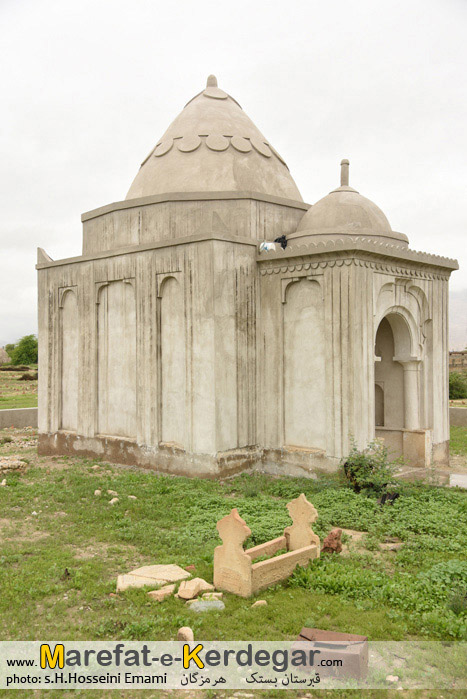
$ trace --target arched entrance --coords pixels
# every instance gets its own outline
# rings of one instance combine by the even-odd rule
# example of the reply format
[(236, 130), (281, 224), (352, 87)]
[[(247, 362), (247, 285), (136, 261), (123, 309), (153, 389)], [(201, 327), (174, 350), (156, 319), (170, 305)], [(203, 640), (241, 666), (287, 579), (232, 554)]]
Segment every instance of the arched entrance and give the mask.
[(414, 430), (419, 429), (420, 425), (419, 406), (419, 370), (420, 360), (412, 354), (412, 333), (408, 322), (402, 314), (393, 312), (386, 315), (380, 322), (376, 333), (375, 344), (375, 425), (383, 428)]

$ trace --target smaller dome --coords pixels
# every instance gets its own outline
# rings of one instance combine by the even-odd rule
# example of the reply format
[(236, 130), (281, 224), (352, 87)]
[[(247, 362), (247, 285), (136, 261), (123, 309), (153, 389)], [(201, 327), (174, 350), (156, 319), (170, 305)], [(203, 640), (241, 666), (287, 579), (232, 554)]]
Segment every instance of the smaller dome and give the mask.
[(349, 161), (344, 159), (341, 163), (341, 186), (334, 190), (310, 207), (301, 220), (296, 233), (288, 237), (302, 237), (312, 235), (322, 240), (343, 236), (362, 237), (371, 237), (371, 239), (384, 239), (392, 244), (407, 245), (408, 240), (405, 235), (392, 231), (389, 221), (379, 207), (368, 199), (360, 195), (358, 191), (349, 186)]

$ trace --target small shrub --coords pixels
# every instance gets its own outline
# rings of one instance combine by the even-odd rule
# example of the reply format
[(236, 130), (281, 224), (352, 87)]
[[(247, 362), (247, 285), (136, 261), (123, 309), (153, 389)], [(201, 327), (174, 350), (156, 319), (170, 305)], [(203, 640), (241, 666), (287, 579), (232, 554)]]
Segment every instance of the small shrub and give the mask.
[(380, 442), (376, 440), (368, 445), (365, 449), (359, 451), (354, 441), (352, 444), (351, 450), (343, 465), (343, 469), (346, 477), (355, 492), (358, 493), (363, 490), (368, 490), (377, 493), (381, 493), (386, 491), (389, 485), (395, 485), (394, 478), (394, 469), (404, 461), (400, 458), (391, 462), (388, 455), (388, 449)]
[(449, 398), (452, 400), (459, 399), (463, 399), (467, 398), (467, 373), (451, 372), (449, 375)]
[(243, 493), (245, 497), (249, 498), (258, 497), (259, 494), (259, 490), (255, 483), (251, 483), (247, 485), (246, 486)]
[(448, 602), (448, 608), (457, 616), (467, 612), (467, 589), (457, 589), (459, 590), (454, 590)]
[(30, 381), (37, 380), (38, 378), (38, 374), (37, 372), (35, 373), (25, 373), (21, 375), (18, 379), (18, 381)]

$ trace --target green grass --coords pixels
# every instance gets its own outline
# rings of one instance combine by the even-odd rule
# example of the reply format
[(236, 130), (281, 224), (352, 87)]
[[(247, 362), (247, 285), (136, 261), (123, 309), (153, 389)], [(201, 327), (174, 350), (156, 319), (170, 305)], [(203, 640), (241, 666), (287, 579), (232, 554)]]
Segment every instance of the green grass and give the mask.
[[(420, 484), (401, 486), (401, 497), (391, 506), (379, 507), (375, 498), (352, 492), (337, 476), (313, 480), (244, 475), (223, 482), (161, 476), (139, 469), (126, 469), (90, 460), (67, 457), (50, 460), (35, 455), (35, 449), (25, 441), (24, 448), (1, 437), (18, 437), (18, 432), (0, 432), (0, 454), (16, 454), (31, 461), (27, 473), (7, 476), (7, 488), (0, 488), (0, 640), (66, 639), (83, 640), (174, 640), (179, 626), (192, 626), (196, 639), (255, 640), (294, 639), (303, 625), (363, 634), (373, 640), (426, 639), (467, 639), (467, 613), (459, 602), (459, 591), (467, 589), (467, 500), (465, 491)], [(180, 600), (171, 598), (160, 604), (149, 600), (144, 589), (114, 595), (117, 574), (150, 563), (196, 564), (196, 575), (212, 581), (213, 548), (220, 543), (215, 527), (217, 520), (236, 506), (252, 530), (249, 546), (277, 537), (290, 522), (285, 504), (303, 491), (320, 513), (314, 528), (321, 538), (334, 526), (369, 532), (362, 542), (372, 542), (371, 550), (351, 547), (349, 556), (326, 556), (297, 572), (286, 582), (266, 590), (248, 600), (225, 594), (226, 610), (197, 615)], [(388, 537), (399, 537), (405, 544), (397, 553), (379, 550), (378, 543)], [(467, 429), (453, 428), (453, 439), (465, 443)], [(405, 693), (413, 697), (439, 697), (436, 690)], [(362, 694), (346, 690), (328, 696), (355, 699)], [(377, 690), (365, 692), (365, 696), (379, 698), (399, 695)], [(107, 488), (118, 492), (119, 503), (110, 507)], [(268, 605), (251, 611), (251, 603), (259, 598), (268, 600)], [(133, 696), (124, 690), (109, 690), (106, 697)], [(297, 697), (304, 693), (276, 691), (274, 697)], [(141, 696), (165, 696), (165, 692), (146, 692)], [(97, 696), (90, 691), (76, 690), (80, 696)], [(230, 697), (233, 691), (203, 696)], [(67, 693), (43, 692), (47, 697), (63, 696)], [(254, 696), (269, 697), (271, 693), (259, 691)], [(102, 489), (103, 496), (93, 496), (96, 488)], [(444, 690), (443, 697), (456, 696)], [(451, 603), (457, 593), (457, 607)], [(31, 440), (30, 431), (23, 439)]]
[(463, 427), (455, 426), (451, 426), (450, 431), (450, 451), (452, 454), (461, 455), (467, 456), (467, 428)]
[[(18, 380), (22, 374), (27, 372), (21, 371), (19, 372), (0, 372), (0, 410), (7, 409), (37, 407), (38, 402), (37, 393), (37, 380), (31, 381), (20, 381)], [(37, 365), (30, 365), (30, 371), (37, 371)]]
[(36, 407), (38, 406), (37, 394), (18, 394), (16, 395), (0, 396), (0, 410), (7, 409), (25, 408)]
[[(393, 506), (379, 507), (374, 499), (345, 488), (335, 479), (306, 480), (243, 476), (224, 482), (158, 476), (152, 473), (103, 465), (95, 472), (90, 461), (63, 459), (64, 470), (31, 467), (24, 476), (8, 476), (8, 487), (0, 489), (0, 510), (2, 514), (2, 538), (0, 542), (0, 639), (27, 639), (46, 638), (159, 640), (173, 638), (181, 625), (193, 626), (197, 639), (292, 639), (303, 625), (367, 634), (372, 640), (414, 637), (467, 638), (466, 614), (456, 615), (448, 606), (453, 589), (467, 584), (467, 507), (465, 491), (424, 486), (404, 486), (403, 494)], [(285, 503), (303, 491), (320, 513), (314, 529), (322, 538), (332, 526), (368, 531), (381, 542), (387, 536), (398, 536), (406, 545), (397, 553), (354, 552), (348, 557), (324, 558), (288, 581), (257, 596), (266, 599), (269, 605), (250, 612), (252, 600), (225, 595), (227, 610), (198, 616), (175, 598), (160, 604), (149, 601), (144, 590), (135, 590), (113, 597), (117, 574), (150, 562), (196, 564), (196, 574), (212, 582), (212, 560), (214, 547), (219, 544), (215, 524), (235, 506), (252, 529), (251, 546), (280, 535), (289, 521)], [(96, 488), (117, 490), (119, 503), (110, 507), (108, 495), (93, 496)], [(259, 496), (245, 497), (253, 484)]]

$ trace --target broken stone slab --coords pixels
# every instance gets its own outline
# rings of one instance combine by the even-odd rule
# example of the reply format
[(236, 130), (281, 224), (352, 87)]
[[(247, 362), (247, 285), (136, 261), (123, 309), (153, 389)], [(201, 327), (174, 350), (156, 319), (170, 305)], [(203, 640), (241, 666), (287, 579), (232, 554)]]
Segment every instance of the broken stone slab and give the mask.
[(183, 641), (187, 642), (194, 641), (194, 635), (193, 630), (189, 627), (181, 627), (178, 631), (177, 636), (177, 640), (179, 641)]
[(190, 600), (198, 596), (200, 592), (210, 591), (214, 591), (214, 586), (208, 583), (201, 578), (195, 578), (188, 581), (182, 581), (179, 588), (178, 593), (178, 597), (186, 600)]
[(133, 574), (123, 574), (118, 576), (117, 581), (117, 592), (121, 592), (131, 588), (139, 588), (147, 586), (150, 586), (154, 588), (159, 587), (160, 583), (166, 581), (159, 581), (152, 578), (132, 575)]
[(186, 604), (188, 605), (190, 609), (198, 613), (203, 612), (215, 610), (221, 610), (225, 609), (225, 603), (221, 600), (201, 600), (195, 599), (193, 600), (188, 600)]
[(171, 584), (163, 587), (159, 589), (148, 592), (148, 596), (152, 599), (156, 601), (162, 601), (168, 597), (172, 595), (175, 589), (175, 584)]
[(130, 571), (129, 575), (147, 578), (162, 584), (177, 582), (181, 580), (185, 580), (190, 577), (190, 573), (186, 571), (179, 566), (174, 564), (158, 564), (146, 566)]

